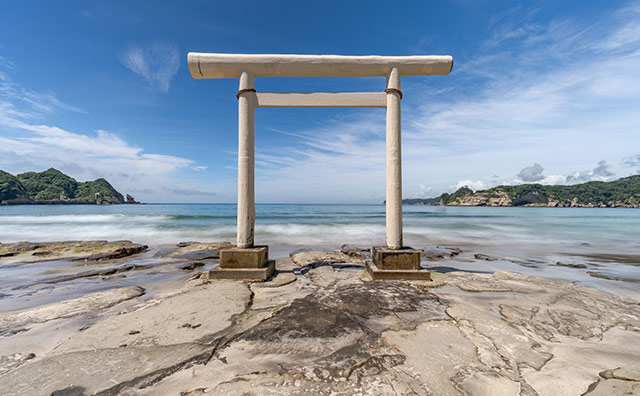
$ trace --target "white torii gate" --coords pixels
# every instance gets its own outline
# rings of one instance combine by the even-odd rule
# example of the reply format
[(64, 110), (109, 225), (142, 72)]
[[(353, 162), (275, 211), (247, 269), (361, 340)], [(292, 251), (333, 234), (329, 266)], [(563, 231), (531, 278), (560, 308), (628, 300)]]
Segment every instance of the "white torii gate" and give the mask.
[[(428, 278), (428, 272), (419, 271), (419, 251), (403, 247), (402, 228), (401, 122), (401, 76), (434, 75), (448, 75), (453, 68), (452, 56), (376, 56), (224, 54), (214, 53), (188, 53), (188, 64), (191, 75), (196, 79), (221, 78), (239, 78), (239, 89), (237, 96), (239, 103), (238, 186), (237, 221), (237, 248), (221, 250), (220, 265), (221, 271), (212, 271), (212, 276), (216, 277), (265, 279), (273, 274), (273, 263), (268, 262), (267, 246), (254, 247), (255, 206), (254, 179), (255, 150), (254, 145), (254, 108), (259, 107), (371, 107), (386, 108), (386, 247), (373, 247), (373, 265), (367, 266), (374, 279)], [(255, 92), (254, 77), (370, 77), (383, 76), (387, 78), (386, 90), (382, 92), (334, 93), (277, 93)]]

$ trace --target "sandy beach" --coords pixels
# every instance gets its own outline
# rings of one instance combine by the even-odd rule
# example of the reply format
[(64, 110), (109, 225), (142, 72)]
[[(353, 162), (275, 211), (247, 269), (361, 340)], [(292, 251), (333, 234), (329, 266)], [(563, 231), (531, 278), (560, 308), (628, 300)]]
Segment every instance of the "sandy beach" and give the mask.
[(391, 395), (636, 395), (640, 390), (640, 301), (635, 282), (599, 278), (588, 275), (589, 288), (560, 279), (572, 275), (579, 278), (585, 269), (559, 265), (553, 279), (528, 275), (536, 266), (517, 265), (478, 247), (432, 247), (424, 250), (421, 266), (432, 271), (432, 281), (372, 282), (363, 268), (370, 255), (365, 248), (350, 246), (324, 251), (287, 251), (284, 246), (274, 248), (278, 272), (265, 283), (208, 280), (208, 270), (218, 265), (219, 250), (229, 243), (181, 243), (177, 245), (148, 246), (124, 241), (3, 244), (0, 259), (0, 268), (14, 276), (3, 278), (0, 320), (0, 395), (312, 395), (386, 394)]

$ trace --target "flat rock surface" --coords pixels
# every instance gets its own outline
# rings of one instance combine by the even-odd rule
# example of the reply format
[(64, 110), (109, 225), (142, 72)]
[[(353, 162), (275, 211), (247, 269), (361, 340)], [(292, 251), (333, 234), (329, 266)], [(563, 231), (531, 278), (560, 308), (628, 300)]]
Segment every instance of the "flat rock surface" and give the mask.
[(179, 259), (194, 260), (219, 259), (219, 250), (232, 247), (232, 245), (228, 242), (201, 243), (199, 242), (179, 242), (174, 249), (163, 249), (155, 253), (154, 257), (172, 258)]
[(297, 265), (301, 267), (319, 265), (355, 265), (360, 266), (365, 265), (359, 256), (355, 256), (339, 251), (303, 251), (305, 252), (296, 253), (291, 256), (292, 261)]
[(6, 244), (0, 243), (0, 267), (7, 264), (37, 262), (42, 261), (65, 260), (73, 261), (90, 260), (95, 261), (113, 259), (127, 257), (147, 250), (148, 246), (134, 243), (127, 241), (66, 241), (62, 242), (21, 242)]
[[(221, 395), (618, 395), (637, 394), (640, 377), (640, 302), (566, 282), (504, 272), (489, 274), (454, 271), (435, 273), (432, 282), (372, 282), (362, 268), (362, 259), (342, 252), (301, 252), (277, 262), (278, 272), (267, 282), (209, 281), (204, 277), (194, 277), (181, 288), (119, 311), (113, 311), (72, 334), (64, 341), (46, 351), (30, 354), (28, 347), (0, 357), (0, 362), (8, 361), (5, 372), (0, 371), (0, 394), (7, 395)], [(71, 308), (77, 302), (62, 301), (57, 308), (40, 307), (58, 314), (34, 315), (51, 319), (61, 326), (79, 316), (65, 317), (64, 312), (85, 312)], [(9, 340), (38, 336), (39, 327), (0, 337), (0, 344)], [(105, 310), (97, 303), (95, 311)], [(21, 312), (8, 312), (21, 318)]]
[(170, 345), (184, 343), (205, 342), (216, 339), (216, 335), (232, 324), (231, 318), (244, 310), (250, 299), (250, 290), (246, 284), (226, 281), (200, 285), (186, 292), (179, 293), (163, 299), (147, 302), (142, 308), (119, 315), (110, 316), (72, 337), (56, 349), (57, 352), (65, 352), (134, 346), (147, 346)]
[(82, 297), (68, 300), (57, 303), (48, 304), (24, 310), (0, 313), (0, 337), (9, 335), (16, 332), (27, 331), (28, 327), (33, 324), (46, 322), (52, 320), (67, 318), (84, 314), (88, 314), (105, 309), (124, 301), (140, 296), (144, 294), (144, 289), (137, 286), (131, 286), (122, 288), (112, 289), (100, 292), (92, 293)]

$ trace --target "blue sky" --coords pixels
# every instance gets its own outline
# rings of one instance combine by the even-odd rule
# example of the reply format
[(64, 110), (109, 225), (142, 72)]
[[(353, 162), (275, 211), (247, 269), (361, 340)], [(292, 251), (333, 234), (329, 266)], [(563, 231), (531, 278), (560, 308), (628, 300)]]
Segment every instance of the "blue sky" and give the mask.
[[(474, 189), (527, 182), (567, 184), (593, 180), (610, 180), (640, 172), (640, 2), (564, 1), (521, 2), (456, 0), (403, 2), (349, 1), (296, 2), (228, 1), (119, 1), (1, 2), (0, 7), (0, 169), (14, 173), (55, 167), (82, 181), (105, 176), (116, 188), (145, 202), (236, 202), (237, 79), (193, 80), (185, 61), (187, 52), (272, 53), (379, 55), (452, 54), (455, 67), (449, 76), (403, 77), (403, 197), (431, 197), (467, 184)], [(256, 202), (345, 203), (380, 203), (384, 198), (384, 109), (256, 109)], [(383, 91), (384, 78), (257, 78), (257, 91)]]

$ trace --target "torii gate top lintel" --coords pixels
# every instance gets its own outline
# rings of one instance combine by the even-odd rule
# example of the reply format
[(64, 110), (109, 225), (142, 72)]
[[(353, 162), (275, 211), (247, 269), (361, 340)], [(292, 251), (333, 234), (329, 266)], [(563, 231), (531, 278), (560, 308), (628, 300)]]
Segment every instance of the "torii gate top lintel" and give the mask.
[(239, 54), (205, 53), (189, 52), (188, 57), (188, 64), (191, 75), (196, 79), (223, 78), (238, 78), (241, 72), (246, 71), (251, 73), (253, 77), (364, 77), (387, 76), (393, 68), (397, 68), (403, 76), (436, 75), (448, 75), (453, 68), (453, 57), (446, 55), (390, 56), (295, 55), (287, 54)]
[[(374, 247), (373, 263), (386, 270), (395, 269), (402, 271), (407, 269), (420, 270), (420, 252), (403, 247), (402, 231), (401, 116), (400, 112), (402, 95), (400, 81), (402, 76), (435, 75), (448, 75), (453, 68), (453, 58), (447, 55), (391, 56), (292, 55), (278, 54), (231, 54), (190, 52), (188, 56), (188, 64), (191, 75), (194, 79), (239, 78), (238, 103), (238, 179), (237, 246), (235, 251), (225, 250), (221, 255), (220, 268), (255, 267), (265, 262), (268, 253), (265, 247), (254, 247), (255, 204), (254, 183), (255, 152), (254, 143), (254, 110), (258, 107), (377, 107), (386, 108), (386, 247)], [(387, 77), (386, 88), (383, 92), (318, 93), (281, 93), (255, 92), (254, 77)]]

